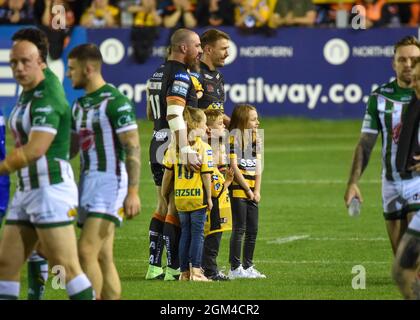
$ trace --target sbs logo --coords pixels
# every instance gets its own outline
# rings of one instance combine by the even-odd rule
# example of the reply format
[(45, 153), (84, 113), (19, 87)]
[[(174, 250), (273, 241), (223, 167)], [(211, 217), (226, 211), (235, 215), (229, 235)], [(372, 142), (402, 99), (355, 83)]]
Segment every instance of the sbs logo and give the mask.
[(340, 65), (346, 62), (349, 57), (350, 53), (350, 49), (348, 45), (344, 40), (337, 38), (333, 38), (326, 43), (323, 50), (324, 57), (326, 61), (333, 65)]

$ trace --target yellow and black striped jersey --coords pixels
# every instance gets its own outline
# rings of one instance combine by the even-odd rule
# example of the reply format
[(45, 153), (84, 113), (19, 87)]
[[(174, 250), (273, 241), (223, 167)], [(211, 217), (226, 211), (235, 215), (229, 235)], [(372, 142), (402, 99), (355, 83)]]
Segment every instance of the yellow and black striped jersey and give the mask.
[[(254, 192), (257, 161), (257, 159), (261, 159), (261, 156), (259, 152), (257, 154), (257, 147), (255, 141), (243, 147), (236, 140), (234, 136), (230, 136), (229, 140), (230, 144), (230, 160), (236, 159), (238, 167), (248, 185)], [(245, 190), (234, 180), (231, 185), (230, 189), (232, 193), (232, 197), (237, 198), (247, 198)]]
[(163, 161), (164, 167), (169, 170), (174, 170), (174, 182), (175, 204), (178, 211), (185, 212), (195, 211), (207, 207), (207, 196), (204, 189), (201, 175), (206, 173), (213, 174), (213, 165), (212, 150), (210, 146), (197, 137), (195, 142), (191, 147), (201, 156), (202, 164), (200, 172), (188, 171), (179, 159), (179, 155), (174, 147), (169, 148), (165, 154)]
[(229, 196), (229, 190), (224, 187), (225, 178), (218, 168), (215, 165), (211, 181), (211, 188), (213, 204), (213, 208), (211, 211), (207, 211), (207, 217), (204, 230), (205, 236), (217, 232), (221, 232), (225, 231), (232, 230), (232, 219), (231, 206)]

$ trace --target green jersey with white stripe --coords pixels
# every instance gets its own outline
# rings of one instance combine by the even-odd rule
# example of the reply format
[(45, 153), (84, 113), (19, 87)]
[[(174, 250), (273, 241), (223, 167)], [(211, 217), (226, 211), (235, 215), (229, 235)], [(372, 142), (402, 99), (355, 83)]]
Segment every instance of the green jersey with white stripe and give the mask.
[(122, 170), (125, 170), (125, 152), (117, 136), (120, 133), (132, 130), (137, 130), (137, 124), (133, 104), (117, 89), (110, 84), (106, 84), (96, 91), (78, 99), (73, 105), (72, 112), (72, 128), (79, 136), (79, 141), (81, 157), (81, 172), (94, 171), (113, 173), (119, 176)]
[(382, 157), (383, 177), (390, 181), (413, 178), (409, 175), (401, 176), (396, 169), (396, 157), (398, 141), (400, 135), (402, 115), (408, 106), (414, 92), (412, 89), (402, 88), (398, 85), (396, 80), (378, 87), (371, 95), (368, 102), (362, 128), (362, 133), (370, 133), (377, 134), (380, 132), (382, 136)]
[(9, 126), (14, 138), (16, 147), (19, 147), (27, 143), (31, 131), (41, 131), (51, 133), (55, 135), (54, 139), (46, 154), (36, 161), (28, 166), (17, 171), (18, 181), (18, 186), (21, 191), (25, 191), (63, 182), (65, 178), (72, 169), (68, 161), (69, 157), (71, 112), (62, 87), (57, 77), (48, 68), (44, 70), (45, 79), (38, 84), (34, 89), (26, 92), (22, 92), (17, 104), (12, 111), (9, 118)]

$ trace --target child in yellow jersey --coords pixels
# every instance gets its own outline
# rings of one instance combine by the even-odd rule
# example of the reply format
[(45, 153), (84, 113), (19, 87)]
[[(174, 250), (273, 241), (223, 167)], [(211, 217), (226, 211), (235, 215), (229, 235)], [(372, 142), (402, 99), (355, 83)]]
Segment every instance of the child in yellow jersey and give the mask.
[[(230, 188), (231, 194), (232, 217), (233, 227), (230, 243), (230, 250), (229, 257), (231, 268), (229, 275), (229, 279), (242, 278), (265, 278), (266, 276), (257, 271), (253, 264), (253, 258), (257, 235), (258, 227), (258, 205), (260, 201), (261, 171), (261, 156), (259, 148), (261, 143), (257, 137), (257, 131), (259, 124), (257, 111), (254, 106), (247, 104), (237, 104), (233, 111), (229, 128), (230, 132), (230, 164), (234, 171), (234, 180)], [(241, 251), (243, 251), (242, 264), (241, 263)], [(245, 240), (242, 239), (245, 233)]]
[(163, 162), (165, 169), (162, 184), (162, 195), (166, 200), (171, 191), (172, 183), (175, 196), (175, 203), (181, 225), (181, 235), (179, 245), (180, 268), (181, 274), (179, 280), (205, 281), (209, 281), (204, 275), (201, 270), (201, 265), (204, 236), (204, 226), (206, 218), (206, 210), (212, 210), (211, 185), (211, 175), (213, 172), (213, 166), (212, 149), (208, 144), (202, 141), (201, 137), (206, 135), (207, 128), (206, 123), (206, 117), (204, 113), (201, 109), (186, 107), (183, 114), (186, 121), (189, 140), (191, 146), (199, 155), (202, 161), (200, 172), (188, 171), (179, 158), (179, 154), (176, 147), (172, 145), (165, 154)]
[(232, 220), (231, 207), (228, 188), (233, 180), (233, 168), (227, 169), (226, 147), (222, 142), (227, 133), (223, 121), (224, 116), (220, 110), (212, 109), (208, 109), (204, 111), (207, 118), (207, 125), (210, 130), (210, 136), (213, 153), (213, 160), (215, 164), (214, 171), (212, 177), (212, 195), (213, 209), (207, 212), (207, 217), (204, 232), (205, 236), (203, 252), (202, 265), (203, 270), (206, 277), (214, 281), (223, 281), (230, 279), (220, 271), (218, 269), (216, 260), (219, 252), (221, 240), (223, 232), (232, 230)]

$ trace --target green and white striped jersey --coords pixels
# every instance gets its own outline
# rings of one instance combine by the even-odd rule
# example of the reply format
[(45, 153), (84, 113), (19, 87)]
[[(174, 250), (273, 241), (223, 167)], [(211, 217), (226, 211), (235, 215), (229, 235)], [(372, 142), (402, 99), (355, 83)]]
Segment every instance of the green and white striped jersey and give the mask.
[(121, 170), (125, 170), (125, 152), (117, 136), (120, 133), (132, 130), (137, 130), (136, 118), (133, 105), (118, 89), (109, 84), (106, 84), (96, 91), (78, 99), (74, 104), (72, 110), (72, 128), (79, 136), (79, 141), (81, 157), (81, 172), (91, 171), (96, 171), (112, 173), (120, 176)]
[(27, 143), (31, 131), (42, 131), (51, 133), (56, 136), (46, 154), (36, 161), (28, 166), (17, 171), (18, 183), (19, 190), (26, 191), (62, 182), (72, 176), (72, 169), (68, 161), (69, 157), (70, 137), (71, 111), (65, 96), (64, 91), (57, 77), (48, 68), (44, 70), (45, 79), (41, 82), (33, 89), (26, 92), (22, 92), (17, 104), (13, 109), (9, 118), (9, 126), (15, 141), (15, 146), (19, 147)]
[(381, 131), (382, 139), (382, 157), (383, 177), (390, 181), (413, 178), (410, 176), (401, 176), (396, 169), (396, 157), (398, 140), (400, 135), (402, 115), (408, 106), (414, 92), (413, 90), (399, 87), (396, 80), (378, 87), (371, 95), (368, 102), (362, 128), (362, 133), (372, 133), (377, 134)]

